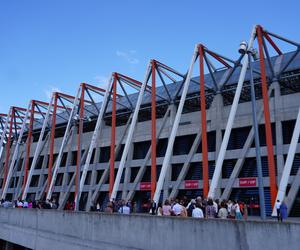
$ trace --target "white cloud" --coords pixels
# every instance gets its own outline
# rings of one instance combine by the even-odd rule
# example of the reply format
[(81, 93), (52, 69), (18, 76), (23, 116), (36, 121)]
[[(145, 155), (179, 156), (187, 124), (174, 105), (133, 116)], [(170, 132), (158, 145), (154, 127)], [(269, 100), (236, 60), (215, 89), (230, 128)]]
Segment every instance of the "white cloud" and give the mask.
[(61, 92), (59, 88), (51, 85), (47, 88), (49, 89), (45, 89), (44, 92), (48, 100), (50, 100), (52, 96), (52, 93), (55, 92)]
[(120, 57), (126, 57), (127, 55), (127, 53), (120, 51), (116, 51), (116, 55)]
[(122, 58), (130, 64), (137, 64), (139, 63), (139, 59), (135, 57), (136, 51), (134, 50), (130, 50), (129, 52), (119, 51), (120, 50), (116, 51), (116, 55), (121, 58)]

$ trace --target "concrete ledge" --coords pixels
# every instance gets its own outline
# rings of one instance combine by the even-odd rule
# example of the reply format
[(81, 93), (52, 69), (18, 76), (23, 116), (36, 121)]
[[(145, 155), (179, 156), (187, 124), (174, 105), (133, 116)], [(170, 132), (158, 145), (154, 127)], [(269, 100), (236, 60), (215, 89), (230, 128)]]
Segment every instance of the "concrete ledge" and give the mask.
[(286, 249), (290, 250), (299, 249), (300, 241), (300, 223), (287, 223), (267, 222), (219, 220), (200, 220), (189, 218), (161, 217), (142, 215), (130, 215), (106, 214), (79, 212), (71, 212), (52, 210), (18, 209), (1, 209), (0, 211), (0, 238), (33, 249), (62, 249), (66, 250), (93, 249), (107, 249), (111, 250), (128, 249), (165, 249), (180, 250), (184, 249), (251, 250)]

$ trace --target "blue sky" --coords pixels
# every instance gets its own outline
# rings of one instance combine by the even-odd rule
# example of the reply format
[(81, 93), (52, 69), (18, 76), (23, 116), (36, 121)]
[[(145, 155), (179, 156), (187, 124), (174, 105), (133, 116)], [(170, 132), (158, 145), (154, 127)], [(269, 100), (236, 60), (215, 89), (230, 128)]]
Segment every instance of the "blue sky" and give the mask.
[(241, 40), (248, 39), (253, 25), (258, 23), (276, 33), (284, 35), (296, 41), (300, 41), (299, 25), (300, 21), (299, 14), (300, 4), (298, 0), (274, 1), (203, 1), (189, 0), (181, 1), (177, 0), (169, 1), (118, 0), (114, 1), (86, 0), (46, 0), (1, 0), (0, 8), (0, 112), (7, 112), (11, 105), (27, 107), (29, 99), (48, 100), (51, 91), (57, 90), (74, 95), (81, 81), (101, 86), (111, 73), (115, 71), (129, 75), (139, 80), (143, 79), (147, 63), (150, 59), (155, 58), (183, 72), (187, 71), (195, 43), (203, 43), (213, 50), (220, 52), (224, 55), (234, 58), (238, 57), (237, 48)]

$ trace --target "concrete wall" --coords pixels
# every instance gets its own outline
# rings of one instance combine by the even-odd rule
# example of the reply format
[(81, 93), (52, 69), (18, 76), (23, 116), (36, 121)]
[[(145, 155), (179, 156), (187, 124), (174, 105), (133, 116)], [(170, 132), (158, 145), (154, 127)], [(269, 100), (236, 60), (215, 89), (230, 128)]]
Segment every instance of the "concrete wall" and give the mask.
[(107, 249), (111, 250), (128, 249), (165, 249), (177, 250), (188, 249), (246, 250), (274, 250), (278, 249), (299, 250), (300, 224), (292, 223), (260, 222), (251, 222), (223, 220), (200, 220), (188, 218), (161, 217), (142, 215), (132, 215), (128, 216), (115, 214), (111, 215), (107, 214), (76, 212), (68, 212), (52, 210), (18, 209), (2, 209), (0, 211), (0, 238), (33, 249), (75, 250), (80, 249)]

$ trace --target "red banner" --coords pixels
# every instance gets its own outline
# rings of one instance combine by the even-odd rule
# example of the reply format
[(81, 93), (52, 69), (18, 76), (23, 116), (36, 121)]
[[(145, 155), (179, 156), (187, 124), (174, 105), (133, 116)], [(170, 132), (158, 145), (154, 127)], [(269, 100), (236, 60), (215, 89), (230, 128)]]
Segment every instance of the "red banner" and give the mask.
[(199, 188), (199, 181), (197, 180), (185, 180), (184, 185), (186, 189), (195, 189)]
[(140, 185), (140, 190), (148, 190), (146, 191), (151, 190), (151, 182), (141, 182)]
[(239, 186), (242, 187), (256, 187), (257, 185), (257, 179), (255, 178), (240, 178), (239, 181)]

